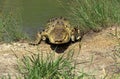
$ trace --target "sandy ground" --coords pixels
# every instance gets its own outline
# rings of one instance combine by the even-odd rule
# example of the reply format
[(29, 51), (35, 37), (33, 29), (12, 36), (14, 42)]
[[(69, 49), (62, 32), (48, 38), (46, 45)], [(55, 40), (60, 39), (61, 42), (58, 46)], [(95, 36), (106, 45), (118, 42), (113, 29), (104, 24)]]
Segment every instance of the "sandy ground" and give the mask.
[[(17, 62), (18, 58), (22, 58), (23, 55), (30, 55), (34, 53), (38, 53), (42, 52), (44, 54), (53, 53), (53, 51), (56, 52), (55, 55), (56, 57), (65, 53), (70, 53), (67, 51), (72, 50), (74, 51), (74, 60), (76, 63), (77, 64), (76, 71), (81, 71), (87, 73), (96, 77), (96, 79), (100, 79), (107, 75), (109, 75), (109, 77), (120, 73), (120, 65), (119, 67), (120, 61), (120, 57), (119, 59), (120, 53), (120, 49), (119, 42), (120, 44), (119, 38), (120, 28), (117, 28), (117, 36), (118, 37), (114, 36), (116, 32), (115, 33), (116, 28), (115, 26), (104, 29), (100, 32), (96, 33), (90, 32), (85, 35), (84, 35), (83, 39), (79, 42), (73, 43), (69, 45), (68, 44), (60, 46), (56, 48), (56, 46), (43, 43), (37, 46), (32, 46), (27, 44), (29, 43), (22, 43), (16, 42), (18, 43), (5, 44), (7, 43), (0, 44), (0, 76), (7, 75), (8, 73), (14, 77), (19, 74), (17, 70), (16, 71), (17, 66)], [(56, 51), (53, 50), (56, 49)]]

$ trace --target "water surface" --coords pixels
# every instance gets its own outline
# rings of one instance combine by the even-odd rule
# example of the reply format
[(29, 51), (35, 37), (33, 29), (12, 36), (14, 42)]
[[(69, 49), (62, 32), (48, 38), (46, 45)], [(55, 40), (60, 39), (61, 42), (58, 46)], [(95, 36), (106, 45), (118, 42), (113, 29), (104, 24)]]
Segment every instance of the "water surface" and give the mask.
[(56, 0), (24, 0), (22, 5), (23, 9), (22, 15), (23, 19), (23, 25), (24, 31), (28, 33), (29, 35), (33, 35), (38, 31), (44, 28), (45, 25), (47, 21), (48, 20), (53, 17), (61, 16), (65, 16), (66, 18), (67, 14), (67, 13), (63, 7), (64, 6), (61, 6), (59, 2)]

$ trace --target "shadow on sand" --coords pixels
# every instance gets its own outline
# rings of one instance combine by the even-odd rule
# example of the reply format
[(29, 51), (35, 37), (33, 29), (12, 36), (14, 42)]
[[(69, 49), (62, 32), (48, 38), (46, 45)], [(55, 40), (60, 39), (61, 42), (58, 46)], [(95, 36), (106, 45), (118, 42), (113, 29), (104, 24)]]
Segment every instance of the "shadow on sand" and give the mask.
[(57, 53), (64, 53), (64, 52), (71, 44), (71, 42), (69, 42), (69, 43), (57, 45), (53, 44), (50, 44), (51, 49), (53, 50)]

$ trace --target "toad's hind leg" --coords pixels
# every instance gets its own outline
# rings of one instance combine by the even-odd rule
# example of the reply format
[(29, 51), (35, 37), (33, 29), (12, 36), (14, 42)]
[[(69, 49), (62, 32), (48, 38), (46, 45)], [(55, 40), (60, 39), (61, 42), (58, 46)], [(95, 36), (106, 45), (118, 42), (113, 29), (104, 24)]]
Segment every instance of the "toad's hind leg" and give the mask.
[(42, 37), (40, 32), (38, 32), (36, 38), (37, 39), (33, 42), (29, 43), (31, 45), (36, 45), (40, 44)]

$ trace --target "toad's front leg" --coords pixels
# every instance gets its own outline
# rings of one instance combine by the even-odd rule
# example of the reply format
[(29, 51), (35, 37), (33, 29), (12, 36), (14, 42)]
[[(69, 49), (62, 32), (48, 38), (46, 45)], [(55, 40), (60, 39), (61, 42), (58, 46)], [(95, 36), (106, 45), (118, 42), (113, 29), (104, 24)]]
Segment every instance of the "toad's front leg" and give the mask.
[(42, 37), (42, 36), (40, 32), (37, 32), (36, 39), (34, 42), (28, 43), (31, 45), (36, 45), (40, 44)]

